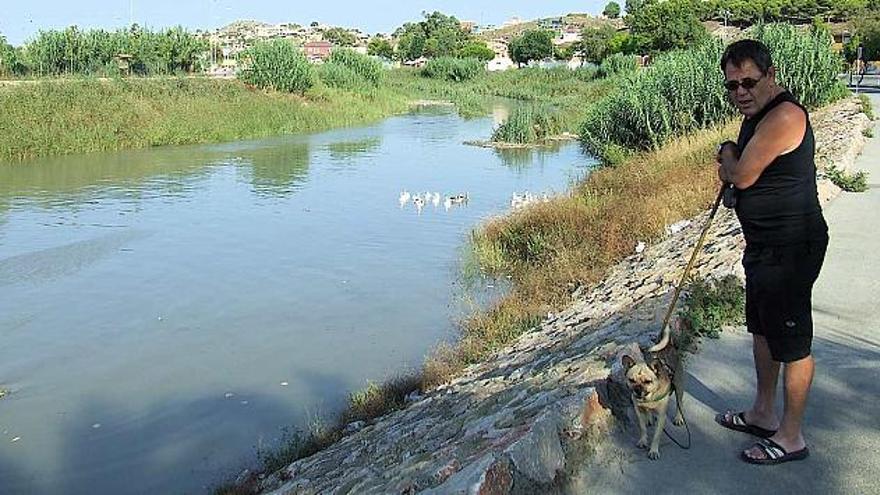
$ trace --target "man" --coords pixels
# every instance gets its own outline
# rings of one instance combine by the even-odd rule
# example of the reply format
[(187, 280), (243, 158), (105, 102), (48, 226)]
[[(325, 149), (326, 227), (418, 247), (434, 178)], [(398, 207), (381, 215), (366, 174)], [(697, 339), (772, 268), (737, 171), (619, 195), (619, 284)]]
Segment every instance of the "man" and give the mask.
[[(806, 458), (809, 453), (802, 433), (801, 424), (813, 375), (811, 298), (812, 288), (822, 266), (828, 241), (827, 227), (818, 201), (814, 164), (815, 141), (807, 112), (787, 90), (777, 85), (769, 51), (765, 45), (753, 40), (742, 40), (729, 46), (722, 57), (721, 66), (730, 100), (744, 116), (737, 143), (727, 142), (718, 150), (719, 178), (735, 187), (736, 212), (742, 226), (746, 244), (743, 260), (746, 276), (746, 315), (748, 331), (752, 334), (757, 387), (754, 403), (749, 410), (719, 414), (715, 419), (722, 426), (761, 437), (760, 441), (740, 455), (745, 462), (761, 464), (773, 464)], [(775, 397), (780, 366), (784, 368), (784, 410), (780, 421), (775, 410)]]

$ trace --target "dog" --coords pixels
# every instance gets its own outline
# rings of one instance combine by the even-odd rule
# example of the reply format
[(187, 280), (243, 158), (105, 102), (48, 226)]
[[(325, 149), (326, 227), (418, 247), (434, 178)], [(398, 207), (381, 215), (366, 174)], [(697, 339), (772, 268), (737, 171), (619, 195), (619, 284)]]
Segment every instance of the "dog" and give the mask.
[[(659, 443), (667, 418), (667, 412), (673, 392), (676, 398), (677, 412), (673, 420), (673, 425), (680, 426), (685, 423), (681, 410), (684, 380), (682, 364), (675, 346), (670, 337), (670, 330), (666, 327), (659, 343), (648, 350), (650, 356), (646, 362), (637, 362), (629, 355), (622, 356), (621, 360), (625, 373), (640, 431), (640, 436), (636, 446), (640, 448), (649, 448), (647, 456), (653, 460), (659, 459)], [(656, 416), (656, 427), (649, 447), (647, 430)]]

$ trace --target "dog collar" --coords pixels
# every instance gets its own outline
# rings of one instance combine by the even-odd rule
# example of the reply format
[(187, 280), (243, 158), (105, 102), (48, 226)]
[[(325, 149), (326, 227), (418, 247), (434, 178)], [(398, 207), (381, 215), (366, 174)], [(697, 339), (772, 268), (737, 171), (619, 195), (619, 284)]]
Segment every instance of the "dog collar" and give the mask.
[(633, 394), (632, 398), (633, 398), (634, 402), (643, 403), (641, 404), (657, 402), (664, 400), (671, 394), (673, 387), (671, 383), (666, 391), (658, 398), (649, 400), (639, 399)]

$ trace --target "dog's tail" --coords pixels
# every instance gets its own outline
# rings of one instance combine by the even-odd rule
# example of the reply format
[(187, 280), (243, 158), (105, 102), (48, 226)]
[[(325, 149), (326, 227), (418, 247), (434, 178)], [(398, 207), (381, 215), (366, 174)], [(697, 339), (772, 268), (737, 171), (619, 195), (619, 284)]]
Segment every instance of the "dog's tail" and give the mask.
[(671, 332), (670, 326), (667, 322), (664, 326), (661, 331), (661, 337), (659, 341), (654, 345), (648, 349), (648, 352), (655, 353), (660, 351), (666, 348), (670, 342), (670, 338)]

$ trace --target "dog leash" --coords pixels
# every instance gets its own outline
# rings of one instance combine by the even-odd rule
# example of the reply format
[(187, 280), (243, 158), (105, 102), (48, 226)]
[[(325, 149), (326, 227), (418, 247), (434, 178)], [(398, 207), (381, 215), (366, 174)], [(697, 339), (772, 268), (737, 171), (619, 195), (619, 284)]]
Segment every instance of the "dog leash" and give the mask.
[(681, 292), (690, 272), (694, 265), (700, 250), (704, 243), (714, 218), (724, 197), (730, 186), (728, 183), (723, 183), (714, 202), (713, 206), (692, 254), (679, 282), (676, 286), (672, 300), (664, 318), (660, 331), (661, 337), (668, 325), (675, 308)]
[[(691, 434), (687, 420), (682, 411), (681, 406), (677, 398), (676, 403), (677, 410), (681, 415), (684, 422), (685, 427), (687, 435), (687, 446), (683, 445), (676, 439), (671, 435), (665, 427), (663, 431), (666, 436), (674, 443), (679, 447), (684, 450), (689, 450), (691, 447)], [(674, 390), (674, 385), (672, 387)]]

